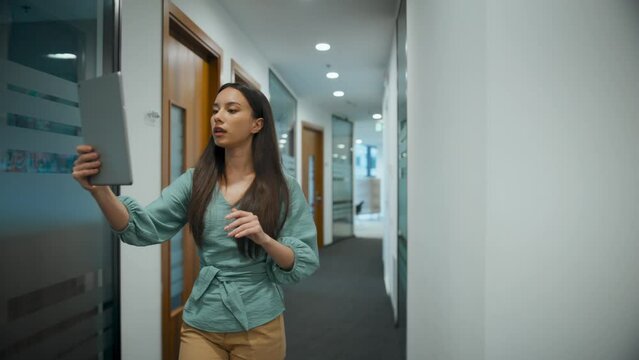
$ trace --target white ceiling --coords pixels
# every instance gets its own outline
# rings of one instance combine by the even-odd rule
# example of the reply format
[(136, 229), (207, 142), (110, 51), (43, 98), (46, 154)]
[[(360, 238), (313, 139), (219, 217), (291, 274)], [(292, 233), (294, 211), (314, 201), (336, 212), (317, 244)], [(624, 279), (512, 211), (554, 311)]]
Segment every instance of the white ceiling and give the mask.
[[(398, 0), (262, 0), (258, 1), (234, 0), (219, 0), (238, 24), (253, 41), (299, 98), (309, 101), (335, 114), (347, 117), (352, 121), (370, 120), (373, 113), (381, 113), (384, 77), (388, 64), (398, 4)], [(332, 48), (326, 52), (318, 52), (314, 47), (317, 42), (328, 42)], [(326, 78), (327, 64), (341, 76), (333, 81)], [(331, 94), (336, 90), (344, 90), (345, 96), (338, 99)]]

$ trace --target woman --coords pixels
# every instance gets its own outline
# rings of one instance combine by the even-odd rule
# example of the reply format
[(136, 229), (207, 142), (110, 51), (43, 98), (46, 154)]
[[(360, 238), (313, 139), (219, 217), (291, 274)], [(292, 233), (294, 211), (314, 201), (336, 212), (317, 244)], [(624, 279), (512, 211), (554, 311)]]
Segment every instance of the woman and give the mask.
[(260, 91), (232, 82), (221, 87), (216, 97), (211, 118), (212, 139), (194, 169), (188, 170), (161, 192), (161, 196), (145, 208), (129, 197), (116, 197), (109, 187), (91, 185), (90, 176), (97, 174), (100, 168), (99, 155), (88, 145), (78, 146), (78, 156), (73, 171), (73, 177), (92, 194), (114, 230), (124, 242), (138, 246), (157, 244), (171, 238), (188, 222), (198, 247), (201, 269), (184, 309), (181, 336), (180, 359), (283, 359), (285, 355), (284, 310), (281, 284), (294, 283), (312, 274), (319, 266), (315, 226), (307, 203), (297, 182), (283, 174), (271, 108), (265, 96)]

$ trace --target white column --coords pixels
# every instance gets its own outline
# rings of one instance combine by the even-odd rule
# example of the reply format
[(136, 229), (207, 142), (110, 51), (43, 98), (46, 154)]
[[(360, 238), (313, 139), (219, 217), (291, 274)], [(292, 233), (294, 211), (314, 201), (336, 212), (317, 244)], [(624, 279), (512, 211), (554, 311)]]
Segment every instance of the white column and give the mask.
[(486, 359), (636, 359), (639, 354), (637, 339), (639, 324), (639, 262), (636, 257), (639, 251), (639, 4), (635, 1), (560, 0), (522, 1), (491, 0), (487, 2), (487, 137), (486, 286)]
[[(160, 194), (161, 182), (161, 134), (160, 121), (152, 125), (144, 121), (145, 114), (151, 110), (161, 114), (162, 1), (152, 0), (122, 1), (121, 17), (122, 21), (122, 47), (121, 52), (123, 81), (132, 159), (134, 185), (122, 187), (123, 194), (132, 196), (143, 204), (148, 204)], [(161, 359), (162, 348), (161, 299), (161, 246), (152, 246), (140, 248), (122, 244), (121, 249), (121, 323), (122, 359)]]
[(408, 359), (636, 359), (636, 336), (639, 325), (639, 287), (637, 282), (639, 245), (639, 75), (639, 6), (634, 1), (522, 0), (450, 0), (408, 1), (409, 232), (408, 237)]

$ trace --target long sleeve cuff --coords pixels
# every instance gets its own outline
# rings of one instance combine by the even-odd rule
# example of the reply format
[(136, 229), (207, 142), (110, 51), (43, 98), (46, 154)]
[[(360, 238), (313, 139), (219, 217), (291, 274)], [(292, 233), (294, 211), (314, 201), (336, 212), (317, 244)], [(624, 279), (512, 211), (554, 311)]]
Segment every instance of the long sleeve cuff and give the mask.
[(137, 226), (137, 222), (142, 221), (146, 218), (150, 221), (142, 206), (133, 198), (126, 196), (120, 196), (118, 198), (128, 211), (129, 216), (129, 220), (127, 225), (124, 229), (119, 231), (114, 229), (111, 230), (118, 236), (120, 240), (128, 244), (136, 246), (145, 246), (155, 244), (159, 242), (156, 235), (143, 230), (140, 226)]
[(121, 196), (117, 198), (125, 207), (127, 210), (129, 216), (127, 225), (124, 229), (120, 230), (118, 230), (111, 228), (112, 232), (116, 234), (119, 237), (126, 234), (126, 233), (131, 232), (134, 226), (132, 218), (131, 213), (130, 207), (133, 206), (134, 200), (125, 196)]
[(281, 243), (289, 247), (294, 253), (295, 257), (293, 267), (288, 270), (281, 269), (270, 257), (268, 269), (269, 276), (273, 282), (280, 284), (287, 284), (296, 283), (314, 273), (319, 267), (319, 259), (315, 251), (304, 242), (294, 237), (284, 237), (279, 239)]

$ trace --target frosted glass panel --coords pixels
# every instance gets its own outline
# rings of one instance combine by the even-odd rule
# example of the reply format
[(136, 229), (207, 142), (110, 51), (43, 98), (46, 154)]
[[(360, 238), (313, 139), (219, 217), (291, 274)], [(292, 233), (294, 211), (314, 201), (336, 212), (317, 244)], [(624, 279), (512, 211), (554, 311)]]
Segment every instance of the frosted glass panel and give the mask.
[(348, 238), (354, 236), (353, 211), (354, 211), (353, 196), (353, 124), (350, 122), (337, 116), (333, 116), (332, 123), (332, 152), (333, 204), (333, 234), (334, 240), (338, 240)]
[(0, 359), (91, 358), (108, 359), (119, 358), (119, 307), (118, 242), (113, 238), (110, 228), (90, 195), (71, 178), (76, 146), (83, 143), (81, 122), (78, 109), (77, 82), (115, 71), (113, 39), (117, 38), (114, 28), (115, 11), (113, 1), (60, 0), (38, 1), (0, 1), (0, 158), (0, 327)]
[(270, 98), (280, 150), (283, 165), (285, 172), (296, 178), (295, 145), (295, 126), (297, 114), (297, 101), (284, 85), (272, 71), (269, 71), (269, 86)]
[(315, 214), (315, 204), (316, 200), (315, 189), (315, 156), (308, 156), (308, 188), (307, 190), (309, 206), (313, 215)]
[[(186, 113), (184, 109), (171, 103), (170, 116), (170, 124), (171, 128), (170, 143), (170, 157), (171, 161), (170, 166), (170, 177), (172, 182), (178, 178), (184, 171), (184, 133)], [(181, 231), (170, 240), (171, 256), (171, 283), (170, 287), (171, 301), (171, 309), (174, 309), (182, 305), (182, 294), (184, 290), (183, 268), (184, 266), (183, 241), (183, 231)]]
[(185, 111), (184, 109), (173, 104), (171, 104), (170, 114), (171, 132), (170, 147), (171, 151), (170, 158), (170, 177), (172, 182), (178, 178), (184, 172), (184, 137), (185, 115)]
[(170, 287), (171, 299), (171, 309), (174, 309), (182, 305), (182, 295), (184, 288), (184, 279), (183, 266), (184, 262), (183, 257), (183, 234), (181, 231), (171, 239), (171, 283)]

